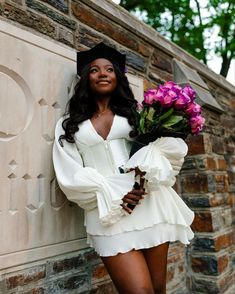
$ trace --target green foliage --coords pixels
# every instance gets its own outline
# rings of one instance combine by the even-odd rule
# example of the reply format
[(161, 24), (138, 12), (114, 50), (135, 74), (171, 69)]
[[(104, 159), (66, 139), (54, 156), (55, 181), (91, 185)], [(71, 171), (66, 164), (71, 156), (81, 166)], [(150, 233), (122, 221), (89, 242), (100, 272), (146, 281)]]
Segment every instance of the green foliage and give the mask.
[[(166, 1), (154, 0), (121, 0), (120, 5), (136, 15), (142, 13), (142, 19), (148, 24), (157, 30), (161, 34), (175, 43), (206, 64), (211, 55), (215, 54), (222, 57), (221, 75), (226, 76), (231, 62), (235, 55), (235, 0), (208, 0), (205, 8), (201, 5), (206, 1), (194, 0), (170, 0)], [(219, 33), (216, 41), (211, 41), (211, 35), (216, 29)]]

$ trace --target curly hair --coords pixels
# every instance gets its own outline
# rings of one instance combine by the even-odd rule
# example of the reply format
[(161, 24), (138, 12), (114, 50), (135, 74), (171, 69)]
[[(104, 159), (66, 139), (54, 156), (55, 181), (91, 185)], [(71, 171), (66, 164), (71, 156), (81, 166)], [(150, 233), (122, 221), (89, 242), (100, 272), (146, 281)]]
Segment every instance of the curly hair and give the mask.
[[(79, 129), (78, 125), (85, 120), (90, 119), (97, 109), (96, 101), (90, 89), (89, 84), (89, 72), (90, 68), (88, 64), (84, 68), (81, 74), (81, 77), (75, 87), (75, 93), (67, 103), (65, 115), (66, 117), (62, 123), (62, 126), (65, 132), (66, 133), (59, 137), (59, 141), (62, 147), (63, 146), (62, 139), (64, 139), (70, 143), (74, 143), (74, 135)], [(111, 95), (110, 104), (110, 108), (112, 112), (128, 119), (129, 124), (134, 128), (130, 133), (131, 138), (135, 136), (135, 121), (133, 115), (132, 108), (136, 107), (137, 103), (131, 90), (127, 78), (114, 63), (113, 65), (117, 80), (117, 87)]]

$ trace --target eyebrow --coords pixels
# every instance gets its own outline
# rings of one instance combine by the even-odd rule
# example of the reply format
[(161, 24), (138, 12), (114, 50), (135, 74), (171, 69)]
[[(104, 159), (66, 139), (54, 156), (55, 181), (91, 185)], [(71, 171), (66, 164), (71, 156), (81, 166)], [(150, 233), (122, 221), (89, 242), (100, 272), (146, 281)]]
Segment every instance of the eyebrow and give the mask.
[[(101, 67), (99, 65), (95, 64), (91, 65), (90, 64), (90, 68), (95, 67)], [(109, 66), (113, 67), (113, 64), (111, 63), (109, 64), (107, 64), (103, 67), (109, 67)]]

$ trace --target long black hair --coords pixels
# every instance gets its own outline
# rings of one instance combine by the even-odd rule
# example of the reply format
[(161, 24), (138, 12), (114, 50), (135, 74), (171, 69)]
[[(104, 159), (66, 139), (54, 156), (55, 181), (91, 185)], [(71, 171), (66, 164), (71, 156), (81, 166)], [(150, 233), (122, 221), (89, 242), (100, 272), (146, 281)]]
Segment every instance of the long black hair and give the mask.
[[(68, 102), (66, 108), (65, 116), (68, 116), (64, 120), (62, 124), (65, 134), (60, 136), (59, 139), (60, 144), (63, 146), (62, 139), (64, 139), (70, 143), (74, 143), (74, 135), (79, 129), (78, 125), (82, 122), (86, 120), (91, 118), (93, 114), (97, 111), (97, 106), (95, 98), (90, 89), (89, 84), (89, 76), (90, 66), (88, 65), (83, 68), (80, 79), (75, 87), (75, 93)], [(129, 124), (133, 127), (133, 131), (129, 132), (132, 138), (135, 134), (135, 123), (132, 108), (137, 106), (137, 101), (135, 99), (126, 76), (120, 71), (119, 67), (114, 64), (113, 65), (117, 80), (117, 87), (111, 95), (110, 104), (110, 108), (112, 112), (128, 119)]]

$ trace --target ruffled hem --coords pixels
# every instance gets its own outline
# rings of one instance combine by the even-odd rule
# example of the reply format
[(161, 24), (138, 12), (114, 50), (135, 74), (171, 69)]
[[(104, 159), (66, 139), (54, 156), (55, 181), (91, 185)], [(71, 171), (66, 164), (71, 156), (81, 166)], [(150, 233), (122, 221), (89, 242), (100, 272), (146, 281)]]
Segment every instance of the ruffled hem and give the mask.
[(101, 256), (114, 256), (120, 253), (125, 253), (133, 250), (145, 249), (157, 246), (166, 242), (180, 241), (182, 243), (186, 245), (190, 243), (189, 241), (194, 237), (194, 233), (192, 231), (190, 227), (186, 227), (179, 225), (175, 225), (163, 223), (162, 224), (158, 224), (140, 231), (135, 231), (127, 232), (110, 236), (103, 236), (89, 235), (88, 233), (87, 239), (87, 243), (96, 250), (97, 253)]
[(190, 226), (194, 218), (194, 213), (184, 202), (174, 190), (170, 187), (163, 186), (159, 186), (158, 191), (153, 191), (149, 193), (151, 194), (145, 196), (145, 199), (141, 200), (141, 204), (136, 207), (132, 213), (121, 218), (120, 221), (108, 227), (103, 227), (100, 223), (96, 221), (98, 218), (98, 211), (96, 210), (86, 212), (86, 219), (87, 233), (91, 235), (102, 236), (111, 236), (128, 232), (135, 231), (139, 231), (144, 230), (162, 223), (172, 225), (178, 225), (186, 228)]

